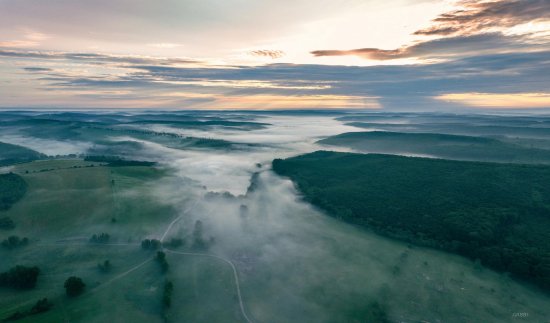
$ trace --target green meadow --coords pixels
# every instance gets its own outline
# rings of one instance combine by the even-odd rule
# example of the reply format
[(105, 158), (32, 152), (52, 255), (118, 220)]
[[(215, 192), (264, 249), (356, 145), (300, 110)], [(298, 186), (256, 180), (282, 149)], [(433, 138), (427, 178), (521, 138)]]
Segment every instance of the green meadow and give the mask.
[[(104, 322), (113, 317), (123, 317), (129, 322), (161, 322), (165, 315), (161, 301), (162, 287), (166, 279), (172, 279), (170, 274), (163, 275), (154, 259), (155, 252), (142, 250), (140, 246), (141, 239), (165, 230), (167, 224), (177, 215), (172, 206), (158, 203), (150, 193), (151, 187), (165, 175), (165, 171), (150, 167), (111, 167), (75, 159), (39, 161), (17, 165), (12, 171), (24, 178), (28, 185), (28, 190), (24, 197), (9, 210), (0, 212), (0, 216), (7, 216), (15, 222), (15, 229), (0, 231), (0, 236), (3, 240), (10, 234), (29, 238), (29, 245), (12, 250), (0, 249), (2, 262), (0, 270), (4, 271), (16, 265), (39, 266), (40, 272), (36, 288), (20, 291), (0, 287), (0, 318), (6, 318), (18, 311), (28, 310), (39, 299), (46, 298), (55, 305), (47, 312), (22, 318), (17, 322), (58, 322), (67, 321)], [(196, 317), (211, 318), (232, 313), (234, 287), (230, 270), (227, 266), (211, 259), (197, 259), (176, 255), (168, 255), (169, 261), (174, 263), (174, 271), (183, 266), (188, 269), (180, 271), (185, 274), (173, 278), (174, 282), (189, 292), (175, 296), (175, 303), (179, 300), (190, 305), (181, 307), (173, 315), (184, 314), (191, 318)], [(70, 276), (80, 276), (86, 284), (85, 293), (74, 299), (66, 297), (63, 282)], [(94, 244), (89, 242), (90, 236), (104, 232), (110, 235), (109, 244)], [(98, 264), (108, 259), (112, 267), (108, 272), (100, 272)], [(205, 307), (189, 311), (197, 302), (204, 303)], [(205, 300), (213, 293), (220, 296), (216, 299)]]

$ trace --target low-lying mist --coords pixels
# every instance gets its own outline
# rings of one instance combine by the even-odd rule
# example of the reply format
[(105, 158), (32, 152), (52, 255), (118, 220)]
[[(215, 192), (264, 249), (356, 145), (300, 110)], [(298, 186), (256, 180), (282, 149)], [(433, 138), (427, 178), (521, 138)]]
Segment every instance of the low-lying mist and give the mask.
[[(125, 197), (142, 194), (176, 210), (173, 218), (158, 216), (159, 225), (151, 226), (149, 232), (140, 238), (158, 239), (187, 238), (192, 237), (199, 221), (208, 253), (228, 260), (236, 266), (244, 307), (251, 321), (258, 322), (364, 322), (376, 312), (385, 312), (392, 322), (501, 322), (514, 321), (513, 313), (529, 313), (528, 321), (541, 322), (549, 318), (548, 297), (534, 289), (512, 280), (507, 276), (490, 271), (463, 258), (385, 238), (329, 217), (303, 201), (290, 180), (275, 175), (270, 169), (273, 158), (283, 158), (327, 148), (316, 144), (318, 140), (341, 133), (363, 131), (331, 116), (270, 115), (263, 114), (254, 117), (253, 121), (270, 124), (256, 129), (246, 130), (228, 127), (182, 128), (166, 124), (130, 125), (153, 131), (193, 137), (217, 139), (250, 144), (239, 149), (177, 149), (130, 135), (110, 135), (109, 141), (138, 142), (140, 149), (132, 151), (130, 157), (157, 162), (159, 168), (167, 170), (166, 175), (150, 184), (146, 192), (131, 188), (118, 193)], [(86, 152), (94, 143), (20, 137), (2, 134), (1, 141), (22, 145), (50, 155)], [(186, 259), (193, 256), (167, 253), (169, 262), (183, 264), (173, 266), (173, 275), (186, 277)], [(192, 305), (198, 307), (216, 303), (216, 294), (203, 303)], [(331, 150), (349, 151), (348, 148), (330, 147)], [(235, 297), (233, 312), (239, 312)], [(407, 124), (407, 120), (398, 120), (394, 124)]]
[[(508, 277), (484, 269), (462, 258), (431, 250), (413, 247), (366, 232), (328, 217), (303, 202), (291, 182), (272, 173), (270, 167), (270, 160), (321, 149), (315, 142), (319, 139), (334, 134), (359, 130), (326, 117), (278, 117), (262, 119), (272, 125), (264, 129), (246, 132), (223, 129), (218, 131), (182, 130), (162, 126), (158, 131), (177, 131), (182, 135), (202, 136), (239, 142), (256, 143), (262, 145), (248, 150), (218, 151), (207, 150), (183, 151), (168, 150), (148, 145), (151, 150), (158, 149), (165, 163), (174, 170), (177, 176), (191, 179), (186, 187), (194, 187), (198, 202), (192, 203), (183, 195), (180, 208), (185, 213), (167, 237), (190, 236), (197, 220), (202, 221), (205, 235), (212, 240), (209, 252), (231, 259), (238, 268), (245, 302), (251, 316), (259, 322), (281, 321), (348, 322), (350, 318), (367, 317), (373, 307), (380, 306), (392, 320), (409, 322), (422, 320), (429, 321), (461, 322), (474, 320), (483, 321), (510, 321), (514, 312), (529, 312), (532, 318), (548, 315), (544, 307), (545, 297), (512, 281)], [(178, 206), (178, 192), (183, 184), (172, 180), (172, 184), (160, 181), (154, 192), (161, 199), (166, 199)], [(230, 194), (207, 194), (229, 192)]]

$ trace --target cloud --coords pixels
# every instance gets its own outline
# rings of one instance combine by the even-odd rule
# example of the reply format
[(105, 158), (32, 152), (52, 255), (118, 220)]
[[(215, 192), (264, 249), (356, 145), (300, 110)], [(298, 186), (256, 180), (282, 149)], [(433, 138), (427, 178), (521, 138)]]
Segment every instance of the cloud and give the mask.
[(185, 58), (162, 58), (145, 56), (129, 55), (116, 55), (96, 53), (82, 52), (41, 51), (34, 51), (15, 49), (2, 48), (0, 47), (0, 57), (23, 58), (51, 60), (84, 61), (89, 64), (101, 64), (114, 63), (130, 65), (131, 64), (147, 64), (170, 65), (193, 64), (204, 64), (203, 61)]
[(484, 93), (473, 92), (469, 93), (452, 93), (436, 96), (435, 99), (453, 102), (457, 102), (469, 106), (485, 108), (507, 108), (511, 109), (532, 108), (550, 108), (550, 93)]
[(301, 35), (304, 23), (316, 21), (343, 14), (363, 6), (364, 0), (348, 0), (345, 4), (329, 1), (317, 2), (314, 6), (310, 0), (294, 0), (291, 7), (276, 0), (251, 1), (239, 0), (215, 1), (215, 3), (207, 3), (201, 0), (162, 0), (158, 1), (142, 0), (100, 0), (88, 1), (58, 0), (46, 2), (42, 0), (18, 0), (16, 1), (0, 1), (0, 41), (4, 40), (2, 36), (12, 37), (14, 26), (26, 26), (56, 37), (46, 46), (40, 46), (39, 49), (52, 49), (69, 51), (87, 48), (99, 48), (103, 51), (111, 53), (129, 53), (151, 55), (157, 55), (161, 49), (165, 53), (176, 54), (170, 52), (174, 44), (182, 44), (175, 49), (185, 51), (185, 56), (202, 58), (205, 54), (216, 59), (226, 59), (235, 52), (253, 48), (261, 48), (262, 44), (273, 43), (290, 35)]
[(35, 47), (41, 44), (45, 40), (49, 39), (50, 36), (42, 33), (27, 29), (21, 29), (15, 34), (19, 34), (19, 39), (3, 41), (0, 41), (0, 47), (13, 47), (22, 48), (31, 47)]
[(37, 67), (25, 67), (24, 70), (30, 72), (50, 72), (53, 70), (49, 68)]
[(506, 36), (499, 33), (489, 33), (486, 34), (450, 37), (421, 42), (396, 49), (388, 50), (373, 48), (366, 48), (347, 50), (319, 50), (311, 52), (314, 56), (320, 57), (323, 56), (335, 56), (352, 55), (374, 60), (387, 60), (409, 58), (439, 58), (458, 57), (468, 55), (477, 55), (487, 53), (518, 51), (541, 49), (549, 47), (544, 44), (527, 44), (522, 41), (522, 36)]
[(256, 50), (252, 51), (249, 51), (248, 54), (252, 56), (263, 57), (267, 57), (273, 59), (275, 59), (283, 57), (285, 54), (283, 51), (279, 50)]
[(382, 60), (402, 58), (409, 56), (410, 48), (404, 47), (403, 48), (391, 50), (386, 50), (374, 48), (366, 48), (347, 50), (318, 50), (310, 52), (317, 57), (328, 56), (342, 56), (351, 55), (363, 57), (371, 59)]
[(414, 35), (450, 35), (454, 34), (469, 35), (490, 30), (508, 28), (525, 23), (550, 20), (550, 1), (546, 0), (500, 0), (494, 1), (464, 0), (457, 3), (460, 8), (443, 14), (433, 20), (434, 25), (427, 28), (416, 31)]
[[(443, 95), (461, 93), (547, 93), (550, 76), (547, 72), (550, 68), (550, 51), (516, 52), (511, 44), (506, 52), (495, 53), (490, 49), (497, 46), (503, 36), (495, 33), (475, 36), (453, 37), (437, 42), (455, 42), (453, 50), (447, 53), (444, 46), (424, 44), (415, 49), (415, 53), (441, 51), (440, 55), (450, 55), (461, 46), (477, 54), (428, 64), (358, 66), (271, 64), (255, 66), (211, 66), (198, 64), (184, 65), (167, 65), (162, 59), (154, 64), (136, 64), (132, 56), (115, 64), (110, 57), (100, 59), (109, 59), (109, 66), (119, 66), (111, 72), (105, 72), (104, 65), (97, 69), (98, 55), (93, 53), (73, 55), (18, 51), (8, 53), (18, 64), (0, 64), (0, 69), (10, 67), (9, 73), (23, 79), (18, 83), (16, 79), (0, 89), (0, 106), (47, 106), (110, 107), (153, 107), (199, 109), (236, 109), (340, 107), (378, 107), (391, 110), (438, 110), (466, 106), (462, 100), (440, 100)], [(471, 47), (472, 38), (486, 47)], [(35, 69), (39, 61), (45, 69)]]
[(444, 13), (432, 21), (435, 25), (416, 31), (413, 35), (432, 36), (439, 36), (439, 38), (426, 40), (419, 40), (411, 44), (394, 49), (364, 48), (345, 50), (315, 50), (310, 53), (317, 57), (330, 56), (345, 56), (350, 55), (372, 60), (389, 60), (410, 58), (427, 60), (493, 53), (541, 50), (550, 48), (549, 30), (550, 26), (543, 25), (538, 27), (531, 25), (524, 28), (522, 33), (509, 33), (511, 27), (545, 21), (550, 23), (550, 0), (499, 0), (493, 1), (465, 0), (457, 2), (459, 9)]

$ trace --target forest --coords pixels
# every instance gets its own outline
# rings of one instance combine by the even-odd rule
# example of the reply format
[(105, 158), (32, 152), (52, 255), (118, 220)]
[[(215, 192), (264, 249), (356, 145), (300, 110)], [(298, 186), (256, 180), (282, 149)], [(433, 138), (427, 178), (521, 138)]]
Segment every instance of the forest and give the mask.
[(497, 271), (510, 273), (514, 277), (531, 282), (548, 291), (550, 287), (550, 219), (550, 167), (546, 166), (457, 161), (375, 154), (359, 154), (319, 151), (283, 160), (277, 158), (273, 162), (273, 170), (280, 175), (289, 177), (303, 194), (306, 200), (337, 218), (372, 230), (380, 234), (418, 245), (431, 247), (463, 255)]
[(537, 164), (550, 164), (550, 150), (531, 147), (502, 141), (494, 138), (436, 133), (415, 133), (380, 131), (371, 131), (369, 132), (351, 132), (329, 137), (318, 142), (322, 144), (349, 147), (361, 152), (389, 154), (406, 154), (436, 157), (446, 159), (514, 163)]
[(13, 164), (29, 162), (35, 160), (41, 159), (46, 157), (45, 155), (28, 148), (16, 145), (0, 142), (0, 166), (4, 166)]
[(25, 194), (27, 190), (27, 184), (24, 179), (20, 176), (11, 172), (6, 174), (0, 174), (0, 211), (8, 210), (11, 206), (22, 198)]

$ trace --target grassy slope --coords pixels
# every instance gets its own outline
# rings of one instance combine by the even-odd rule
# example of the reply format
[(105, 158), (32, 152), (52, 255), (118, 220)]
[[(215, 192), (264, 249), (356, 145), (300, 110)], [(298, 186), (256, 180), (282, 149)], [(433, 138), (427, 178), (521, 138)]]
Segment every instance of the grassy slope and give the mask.
[[(30, 246), (16, 250), (0, 250), (2, 262), (0, 270), (4, 271), (17, 264), (37, 265), (42, 269), (37, 288), (31, 291), (18, 292), (0, 288), (0, 318), (6, 317), (16, 309), (28, 309), (38, 298), (47, 297), (54, 302), (54, 307), (50, 312), (27, 318), (28, 322), (43, 322), (60, 321), (65, 318), (82, 321), (105, 321), (106, 317), (124, 317), (136, 322), (149, 322), (159, 320), (159, 288), (163, 282), (155, 263), (149, 263), (128, 277), (116, 281), (108, 288), (98, 290), (74, 300), (67, 300), (63, 294), (63, 282), (68, 276), (76, 274), (84, 279), (90, 289), (115, 277), (151, 256), (135, 245), (115, 247), (86, 245), (87, 240), (93, 233), (110, 232), (115, 242), (139, 241), (142, 236), (159, 229), (174, 216), (171, 208), (159, 205), (147, 194), (148, 184), (161, 177), (163, 173), (153, 168), (145, 167), (85, 167), (93, 163), (71, 160), (56, 160), (17, 165), (15, 172), (20, 172), (29, 185), (28, 194), (8, 211), (0, 213), (11, 217), (16, 223), (16, 228), (8, 233), (31, 238)], [(112, 273), (100, 274), (95, 265), (105, 259), (110, 259), (114, 267)], [(54, 245), (57, 240), (75, 238), (74, 243), (66, 245)], [(116, 198), (113, 194), (111, 179), (115, 180)], [(113, 216), (117, 218), (117, 223), (110, 223)]]
[(451, 161), (383, 155), (369, 155), (327, 152), (321, 151), (284, 160), (274, 160), (273, 167), (277, 173), (291, 178), (309, 201), (341, 219), (371, 228), (385, 235), (458, 253), (474, 259), (478, 258), (485, 264), (495, 269), (511, 272), (517, 276), (534, 282), (546, 289), (550, 289), (550, 192), (550, 167)]
[(441, 158), (464, 160), (524, 163), (550, 163), (550, 150), (528, 148), (490, 138), (430, 133), (408, 133), (376, 131), (372, 132), (354, 132), (337, 135), (318, 141), (322, 144), (349, 147), (361, 151), (379, 153), (428, 155)]
[(40, 153), (35, 151), (21, 146), (0, 142), (0, 166), (3, 166), (36, 160), (46, 157)]

